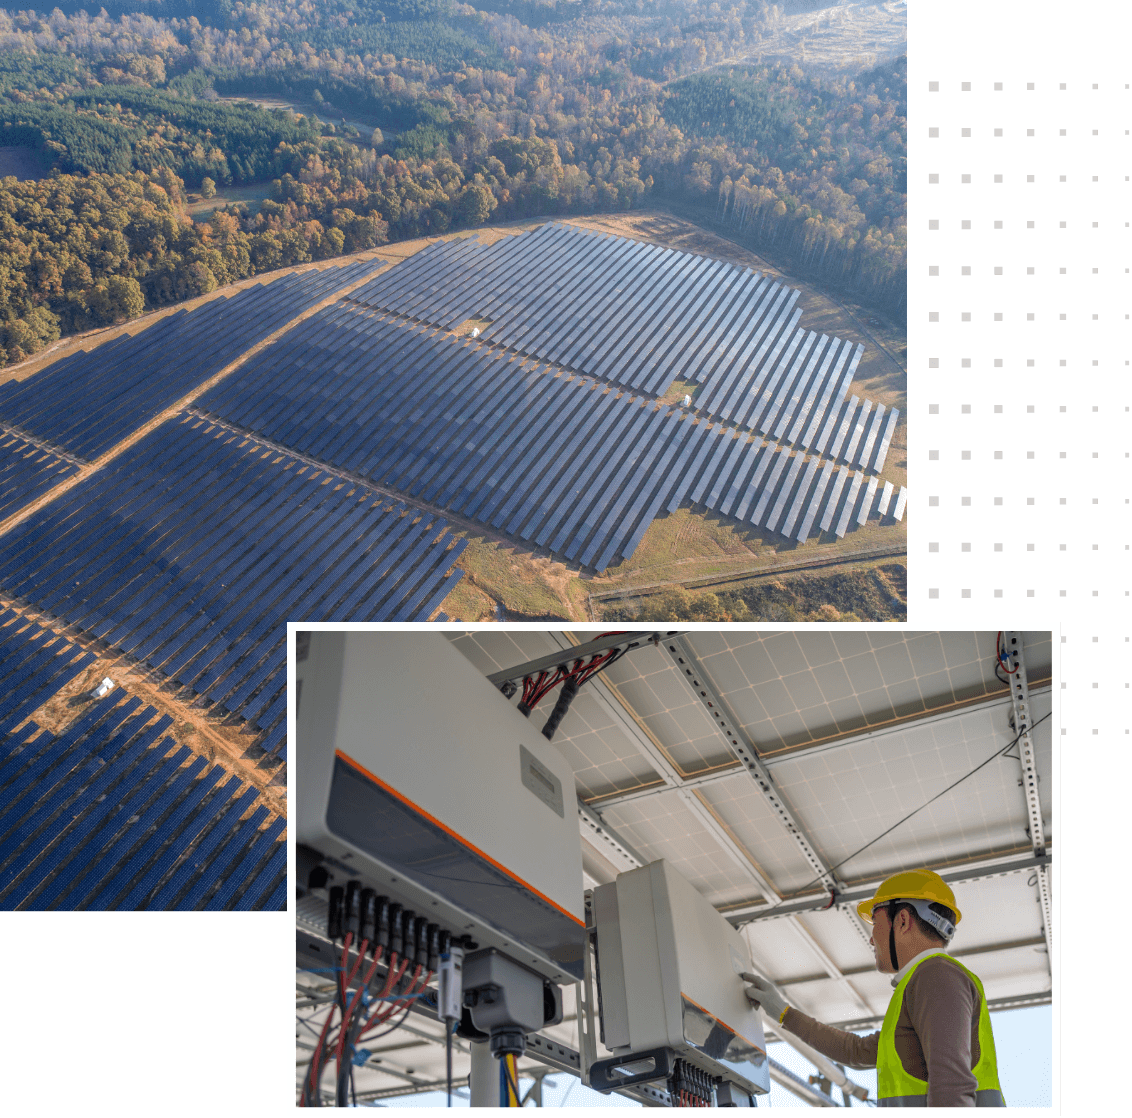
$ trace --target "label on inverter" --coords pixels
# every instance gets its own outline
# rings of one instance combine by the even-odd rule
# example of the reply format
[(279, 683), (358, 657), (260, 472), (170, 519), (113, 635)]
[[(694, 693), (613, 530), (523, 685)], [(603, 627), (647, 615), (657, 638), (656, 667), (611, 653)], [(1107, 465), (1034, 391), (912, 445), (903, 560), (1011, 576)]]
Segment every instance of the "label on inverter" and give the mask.
[(524, 746), (520, 743), (521, 779), (523, 784), (562, 818), (565, 818), (563, 796), (561, 783), (551, 770), (544, 765)]

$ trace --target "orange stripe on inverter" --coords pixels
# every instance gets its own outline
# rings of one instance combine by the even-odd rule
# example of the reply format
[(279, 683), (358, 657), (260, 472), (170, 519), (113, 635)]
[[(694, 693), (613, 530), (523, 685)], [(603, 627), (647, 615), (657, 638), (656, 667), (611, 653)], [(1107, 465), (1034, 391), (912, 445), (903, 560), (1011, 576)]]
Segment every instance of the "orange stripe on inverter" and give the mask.
[(443, 823), (383, 781), (355, 760), (340, 750), (336, 750), (334, 755), (422, 817), (439, 828), (466, 848), (487, 862), (577, 924), (584, 927), (584, 921), (580, 920), (568, 911), (525, 881), (515, 873), (469, 842)]
[(735, 1030), (709, 1011), (700, 1005), (693, 999), (681, 991), (681, 997), (694, 1006), (707, 1016), (715, 1021), (734, 1035), (738, 1035)]
[[(715, 1021), (734, 1036), (741, 1036), (733, 1028), (692, 999), (681, 990), (680, 996), (694, 1006), (708, 1017)], [(765, 1051), (749, 1041), (743, 1036), (743, 1039), (758, 1051)]]

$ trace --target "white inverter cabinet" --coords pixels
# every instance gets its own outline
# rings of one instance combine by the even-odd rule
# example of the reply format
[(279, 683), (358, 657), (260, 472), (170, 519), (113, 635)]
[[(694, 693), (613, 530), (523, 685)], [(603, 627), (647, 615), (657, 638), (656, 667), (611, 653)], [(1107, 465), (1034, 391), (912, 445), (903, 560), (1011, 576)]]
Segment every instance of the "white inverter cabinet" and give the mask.
[(746, 998), (741, 973), (752, 969), (746, 946), (738, 932), (698, 891), (662, 859), (618, 876), (615, 882), (597, 887), (593, 894), (593, 915), (596, 932), (596, 968), (602, 1041), (616, 1056), (591, 1072), (591, 1084), (603, 1089), (646, 1078), (649, 1070), (637, 1071), (642, 1055), (652, 1055), (654, 1070), (664, 1068), (666, 1052), (749, 1096), (769, 1092), (769, 1072), (764, 1035), (758, 1013)]
[(291, 760), (296, 773), (297, 839), (341, 872), (468, 942), (469, 950), (492, 948), (557, 984), (582, 979), (585, 930), (580, 840), (574, 779), (570, 764), (441, 633), (314, 631), (295, 634), (295, 742)]

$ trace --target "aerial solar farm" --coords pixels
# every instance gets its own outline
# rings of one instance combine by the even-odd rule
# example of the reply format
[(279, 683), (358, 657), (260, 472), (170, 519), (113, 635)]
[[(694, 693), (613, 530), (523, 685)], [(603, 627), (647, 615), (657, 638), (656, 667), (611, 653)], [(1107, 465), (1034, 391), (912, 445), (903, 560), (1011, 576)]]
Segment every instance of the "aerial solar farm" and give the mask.
[[(294, 272), (221, 293), (0, 384), (0, 689), (0, 907), (278, 907), (283, 901), (286, 753), (285, 621), (460, 621), (447, 599), (474, 567), (463, 553), (477, 536), (590, 578), (631, 559), (654, 524), (687, 509), (767, 533), (794, 548), (841, 542), (866, 525), (895, 528), (905, 512), (906, 491), (884, 475), (900, 413), (853, 390), (863, 345), (806, 328), (797, 289), (747, 266), (556, 221), (498, 237), (437, 240), (393, 263), (380, 256)], [(91, 690), (108, 672), (114, 687)]]

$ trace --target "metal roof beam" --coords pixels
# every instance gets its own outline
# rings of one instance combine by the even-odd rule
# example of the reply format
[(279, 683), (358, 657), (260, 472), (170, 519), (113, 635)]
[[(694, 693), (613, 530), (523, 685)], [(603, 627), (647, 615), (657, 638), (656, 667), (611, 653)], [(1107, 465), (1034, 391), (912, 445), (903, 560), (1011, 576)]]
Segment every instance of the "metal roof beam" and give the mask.
[(775, 816), (797, 845), (813, 872), (829, 890), (838, 889), (839, 883), (814, 847), (799, 820), (775, 788), (773, 779), (754, 746), (731, 713), (730, 709), (711, 682), (686, 642), (680, 636), (665, 640), (663, 646), (675, 664), (681, 677), (711, 718), (717, 733), (741, 763), (771, 808)]
[[(706, 805), (690, 790), (681, 787), (682, 779), (678, 771), (662, 750), (630, 713), (629, 706), (600, 672), (587, 685), (587, 692), (653, 767), (664, 781), (672, 787), (699, 821), (718, 843), (723, 851), (764, 897), (779, 901), (780, 895), (756, 867), (751, 856), (730, 834)], [(551, 638), (561, 643), (565, 650), (573, 653), (576, 649), (562, 633), (548, 633)], [(583, 818), (579, 825), (584, 828), (589, 825)]]
[[(811, 745), (794, 748), (782, 753), (760, 757), (768, 770), (808, 756), (837, 750), (913, 728), (918, 729), (959, 717), (977, 710), (999, 707), (1009, 709), (1011, 705), (1010, 695), (999, 694), (986, 697), (956, 710), (950, 710), (911, 717), (898, 723), (856, 733)], [(590, 807), (600, 809), (666, 793), (672, 790), (672, 785), (659, 783), (641, 788), (630, 789), (593, 798), (587, 803)], [(686, 788), (699, 787), (730, 779), (745, 771), (741, 763), (710, 772), (682, 777), (680, 784)], [(1030, 689), (1030, 696), (1049, 694), (1052, 690), (1048, 684)]]
[[(977, 860), (967, 863), (965, 868), (940, 874), (949, 885), (1024, 872), (1032, 872), (1052, 865), (1052, 854), (1038, 855), (1025, 854), (1009, 860), (995, 856), (981, 862)], [(733, 923), (738, 925), (765, 920), (777, 919), (802, 913), (823, 911), (829, 901), (825, 896), (815, 895), (808, 899), (802, 899), (779, 905), (766, 905), (760, 902), (743, 905), (721, 907), (720, 911)], [(883, 874), (871, 882), (838, 895), (838, 904), (850, 905), (874, 895), (876, 888), (889, 874)]]
[(579, 800), (577, 805), (580, 829), (583, 839), (596, 849), (619, 872), (624, 872), (646, 864), (644, 859), (636, 850), (602, 819), (599, 813)]

